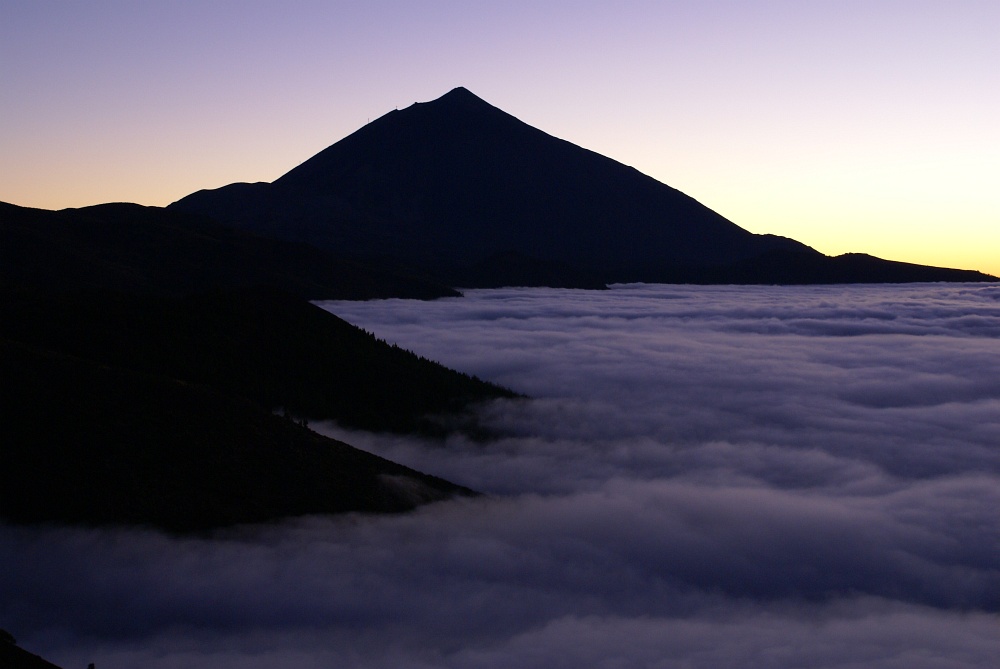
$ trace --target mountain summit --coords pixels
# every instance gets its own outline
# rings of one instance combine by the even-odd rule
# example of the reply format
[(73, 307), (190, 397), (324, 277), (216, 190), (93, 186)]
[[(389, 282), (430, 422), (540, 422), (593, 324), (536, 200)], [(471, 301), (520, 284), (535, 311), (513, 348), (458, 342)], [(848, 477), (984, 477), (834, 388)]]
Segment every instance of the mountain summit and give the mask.
[(688, 196), (632, 168), (531, 127), (460, 86), (437, 99), (386, 114), (324, 150), (270, 184), (235, 184), (211, 191), (199, 191), (169, 206), (202, 214), (263, 235), (306, 242), (347, 255), (412, 268), (453, 285), (486, 286), (507, 284), (588, 286), (614, 282), (805, 282), (901, 280), (934, 280), (926, 275), (906, 279), (906, 266), (896, 266), (892, 278), (835, 268), (831, 259), (794, 240), (748, 232)]

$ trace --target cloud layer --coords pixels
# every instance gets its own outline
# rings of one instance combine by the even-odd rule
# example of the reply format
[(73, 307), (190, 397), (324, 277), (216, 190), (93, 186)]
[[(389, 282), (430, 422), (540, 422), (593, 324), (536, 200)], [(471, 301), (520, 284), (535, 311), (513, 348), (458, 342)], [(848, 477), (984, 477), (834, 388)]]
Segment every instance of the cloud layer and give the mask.
[(334, 313), (421, 354), (536, 397), (482, 407), (482, 419), (505, 435), (486, 445), (454, 437), (444, 444), (316, 427), (364, 448), (490, 493), (487, 498), (431, 505), (404, 517), (303, 518), (277, 527), (239, 529), (210, 538), (180, 540), (138, 531), (0, 528), (0, 623), (27, 645), (68, 666), (227, 667), (327, 666), (368, 667), (988, 667), (1000, 652), (1000, 360), (1000, 287), (919, 285), (912, 286), (754, 287), (623, 286), (604, 292), (516, 289), (470, 292), (463, 299), (326, 304)]

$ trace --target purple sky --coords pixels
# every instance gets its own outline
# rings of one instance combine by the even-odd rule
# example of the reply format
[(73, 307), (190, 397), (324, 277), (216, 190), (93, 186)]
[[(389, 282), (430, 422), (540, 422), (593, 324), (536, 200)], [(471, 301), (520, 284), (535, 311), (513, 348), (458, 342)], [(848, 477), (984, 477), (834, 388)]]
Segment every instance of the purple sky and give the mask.
[(0, 201), (55, 209), (118, 200), (163, 205), (196, 190), (239, 181), (271, 180), (386, 111), (437, 97), (459, 84), (534, 126), (619, 160), (680, 189), (749, 230), (792, 236), (829, 254), (858, 250), (896, 259), (1000, 272), (1000, 84), (1000, 3), (982, 1), (692, 2), (244, 2), (212, 0), (162, 2), (15, 0), (0, 6)]

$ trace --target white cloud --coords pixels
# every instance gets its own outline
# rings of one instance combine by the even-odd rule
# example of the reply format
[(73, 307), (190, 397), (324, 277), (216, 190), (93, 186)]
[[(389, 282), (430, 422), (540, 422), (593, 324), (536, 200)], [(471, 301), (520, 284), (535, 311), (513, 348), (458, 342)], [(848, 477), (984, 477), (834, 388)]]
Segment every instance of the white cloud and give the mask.
[(435, 504), (401, 517), (316, 518), (186, 540), (137, 531), (0, 529), (0, 625), (67, 666), (95, 661), (98, 666), (617, 667), (988, 667), (1000, 652), (996, 628), (1000, 599), (1000, 294), (995, 286), (741, 287), (628, 286), (601, 292), (514, 289), (470, 292), (466, 298), (428, 302), (396, 301), (328, 304), (336, 314), (426, 356), (533, 395), (535, 400), (497, 402), (482, 408), (483, 421), (505, 433), (496, 443), (473, 443), (459, 436), (440, 443), (317, 426), (364, 448), (490, 493), (486, 498)]

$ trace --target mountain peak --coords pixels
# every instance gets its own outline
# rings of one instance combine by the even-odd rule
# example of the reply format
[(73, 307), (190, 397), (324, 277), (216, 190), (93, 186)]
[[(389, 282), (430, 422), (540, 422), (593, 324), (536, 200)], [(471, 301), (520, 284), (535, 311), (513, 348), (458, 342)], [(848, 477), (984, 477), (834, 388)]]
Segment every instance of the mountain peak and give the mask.
[(491, 105), (464, 87), (459, 86), (440, 97), (427, 104), (443, 105), (446, 104), (450, 106), (473, 107), (493, 107)]
[(477, 95), (476, 97), (471, 91), (466, 88), (462, 86), (459, 86), (454, 88), (443, 96), (440, 99), (452, 97), (454, 98), (465, 97), (470, 97), (475, 99), (479, 99)]
[(850, 272), (832, 267), (817, 251), (788, 238), (755, 235), (680, 192), (632, 168), (536, 129), (459, 86), (438, 98), (386, 114), (299, 165), (260, 192), (238, 194), (235, 189), (203, 194), (177, 203), (183, 210), (213, 215), (258, 233), (304, 241), (354, 257), (388, 259), (454, 286), (519, 285), (545, 280), (546, 285), (638, 281), (778, 282), (782, 283), (852, 281), (886, 275), (864, 267)]

